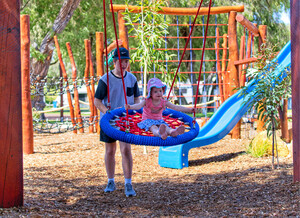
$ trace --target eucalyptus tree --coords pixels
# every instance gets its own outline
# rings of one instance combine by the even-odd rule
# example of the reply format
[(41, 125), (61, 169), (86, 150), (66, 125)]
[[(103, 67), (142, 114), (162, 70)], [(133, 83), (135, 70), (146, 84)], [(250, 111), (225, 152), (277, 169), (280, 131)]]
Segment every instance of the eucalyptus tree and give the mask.
[[(264, 121), (268, 136), (272, 135), (272, 166), (274, 169), (274, 153), (276, 141), (276, 135), (275, 131), (278, 124), (278, 120), (283, 110), (284, 104), (283, 100), (288, 98), (291, 94), (291, 72), (290, 67), (283, 70), (279, 74), (274, 74), (275, 70), (278, 65), (278, 63), (273, 60), (277, 54), (276, 50), (277, 50), (276, 46), (272, 46), (268, 42), (261, 45), (261, 51), (259, 55), (257, 63), (255, 63), (255, 67), (247, 70), (247, 75), (255, 81), (255, 83), (252, 83), (248, 86), (242, 87), (242, 90), (240, 96), (248, 96), (244, 99), (253, 99), (248, 103), (249, 110), (255, 108), (258, 113), (258, 117), (259, 117)], [(251, 92), (247, 90), (252, 90)], [(253, 89), (250, 87), (254, 87)]]
[[(21, 14), (30, 14), (31, 52), (31, 74), (35, 81), (41, 83), (48, 74), (50, 72), (57, 77), (59, 77), (57, 59), (57, 55), (56, 53), (53, 39), (54, 35), (58, 35), (58, 38), (61, 45), (62, 55), (67, 66), (67, 72), (71, 72), (66, 48), (65, 43), (70, 41), (72, 48), (75, 61), (78, 69), (79, 75), (83, 76), (85, 59), (84, 54), (84, 39), (90, 39), (94, 44), (95, 32), (98, 31), (103, 31), (103, 8), (102, 1), (96, 0), (83, 1), (79, 0), (23, 0), (21, 3)], [(33, 106), (40, 110), (44, 108), (43, 95), (35, 95), (33, 102)], [(113, 39), (113, 32), (111, 28), (112, 25), (108, 25), (108, 36)], [(120, 0), (115, 0), (116, 3), (121, 2)], [(109, 3), (106, 1), (107, 9)], [(110, 14), (108, 9), (108, 11), (108, 17)]]

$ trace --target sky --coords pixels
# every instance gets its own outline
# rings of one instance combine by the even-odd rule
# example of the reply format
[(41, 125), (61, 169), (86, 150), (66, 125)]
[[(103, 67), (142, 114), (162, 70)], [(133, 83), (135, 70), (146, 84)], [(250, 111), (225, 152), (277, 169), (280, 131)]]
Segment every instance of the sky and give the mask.
[(283, 12), (281, 15), (281, 19), (284, 23), (289, 24), (290, 24), (290, 12)]

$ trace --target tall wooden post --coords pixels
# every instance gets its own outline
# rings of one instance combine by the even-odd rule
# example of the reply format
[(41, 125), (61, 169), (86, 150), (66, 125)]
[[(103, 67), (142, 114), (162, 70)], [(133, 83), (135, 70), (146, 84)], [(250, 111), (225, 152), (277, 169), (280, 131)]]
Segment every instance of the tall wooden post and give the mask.
[(221, 66), (220, 53), (220, 38), (219, 29), (217, 26), (216, 31), (216, 44), (215, 42), (216, 56), (217, 71), (218, 79), (219, 91), (222, 104), (224, 101), (224, 97), (223, 88), (224, 82), (222, 74)]
[(34, 150), (33, 135), (33, 123), (32, 110), (30, 90), (30, 20), (29, 15), (21, 15), (20, 20), (21, 18), (21, 63), (22, 85), (22, 116), (23, 146), (23, 150), (24, 154), (33, 154)]
[(59, 59), (60, 64), (63, 75), (64, 81), (66, 84), (66, 89), (69, 106), (71, 119), (72, 125), (74, 129), (73, 128), (73, 133), (77, 133), (76, 121), (75, 118), (74, 109), (72, 101), (72, 99), (69, 86), (68, 77), (63, 60), (62, 61), (62, 56), (59, 44), (57, 37), (58, 36), (54, 36), (55, 45), (57, 50), (57, 54)]
[(261, 46), (261, 45), (266, 42), (267, 32), (267, 25), (259, 25), (258, 29), (259, 31), (259, 50)]
[(291, 16), (291, 58), (292, 64), (291, 62), (292, 74), (292, 108), (293, 124), (292, 122), (293, 128), (293, 164), (294, 182), (300, 181), (300, 133), (299, 135), (300, 129), (300, 124), (299, 120), (300, 110), (300, 94), (299, 96), (300, 88), (300, 36), (299, 38), (300, 32), (300, 26), (299, 22), (300, 18), (300, 0), (290, 0)]
[(229, 82), (228, 76), (228, 72), (226, 72), (226, 66), (227, 52), (228, 36), (227, 34), (223, 34), (223, 39), (222, 48), (223, 53), (222, 54), (222, 67), (223, 83), (224, 83), (223, 86), (224, 100), (225, 100), (229, 97), (229, 93), (228, 92), (229, 87), (228, 80)]
[(21, 69), (20, 46), (20, 4), (19, 0), (0, 0), (0, 25), (1, 30), (0, 39), (0, 112), (0, 164), (0, 208), (5, 208), (19, 206), (23, 206), (23, 163), (22, 140), (22, 119), (21, 96)]
[(119, 39), (121, 39), (123, 43), (123, 46), (127, 49), (129, 50), (128, 33), (127, 28), (125, 24), (124, 15), (123, 16), (122, 11), (118, 11), (118, 17), (119, 33)]
[(96, 54), (97, 72), (97, 76), (98, 78), (104, 75), (104, 57), (103, 59), (104, 51), (104, 36), (103, 32), (96, 32)]
[(72, 77), (74, 93), (74, 110), (76, 121), (79, 127), (79, 131), (80, 133), (84, 133), (84, 127), (81, 114), (79, 99), (79, 96), (77, 84), (77, 70), (73, 54), (71, 46), (69, 42), (67, 42), (66, 45), (70, 60), (70, 61), (72, 68)]
[[(229, 56), (229, 60), (228, 67), (229, 73), (230, 93), (231, 97), (236, 91), (235, 88), (239, 87), (239, 74), (238, 69), (236, 65), (234, 65), (234, 61), (237, 61), (239, 58), (239, 54), (237, 38), (237, 25), (236, 18), (237, 12), (233, 11), (229, 13), (228, 26), (228, 36)], [(241, 122), (239, 121), (237, 125), (233, 128), (232, 133), (232, 137), (233, 139), (237, 139), (241, 137)]]

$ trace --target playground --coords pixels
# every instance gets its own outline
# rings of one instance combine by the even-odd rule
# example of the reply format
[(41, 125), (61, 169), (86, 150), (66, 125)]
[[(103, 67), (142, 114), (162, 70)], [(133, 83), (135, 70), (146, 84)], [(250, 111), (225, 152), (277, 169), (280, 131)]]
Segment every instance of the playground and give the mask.
[(126, 198), (123, 192), (124, 188), (120, 153), (118, 149), (116, 157), (116, 178), (117, 190), (110, 195), (103, 192), (106, 182), (103, 157), (104, 153), (104, 145), (98, 142), (99, 135), (93, 134), (75, 134), (69, 132), (61, 134), (41, 134), (35, 135), (35, 154), (24, 156), (24, 207), (7, 209), (0, 209), (0, 216), (8, 216), (12, 217), (27, 216), (35, 217), (44, 216), (75, 216), (80, 217), (95, 216), (106, 217), (110, 216), (143, 217), (176, 216), (226, 217), (245, 216), (260, 216), (295, 217), (299, 216), (299, 203), (300, 199), (299, 184), (293, 183), (292, 168), (292, 157), (280, 158), (280, 169), (271, 170), (271, 157), (255, 158), (245, 152), (245, 146), (249, 143), (249, 139), (241, 139), (233, 140), (227, 137), (218, 142), (208, 146), (193, 149), (190, 153), (189, 167), (181, 170), (159, 167), (158, 162), (158, 147), (148, 147), (148, 155), (143, 155), (143, 146), (133, 146), (134, 167), (133, 183), (138, 195), (134, 198)]
[[(300, 201), (299, 96), (299, 30), (298, 17), (300, 5), (297, 0), (286, 2), (279, 8), (272, 8), (274, 15), (291, 8), (291, 26), (281, 24), (275, 16), (270, 20), (259, 17), (253, 2), (245, 4), (222, 5), (223, 1), (212, 1), (188, 3), (176, 3), (170, 7), (163, 1), (141, 1), (138, 5), (126, 5), (103, 1), (101, 12), (92, 19), (87, 15), (100, 6), (94, 2), (67, 0), (54, 6), (50, 14), (40, 15), (49, 11), (35, 2), (28, 1), (25, 5), (21, 0), (4, 1), (0, 3), (1, 12), (0, 57), (0, 128), (0, 217), (20, 217), (65, 216), (88, 217), (175, 217), (179, 216), (198, 217), (274, 216), (281, 217), (300, 217)], [(99, 141), (99, 135), (119, 141), (119, 146), (113, 143)], [(41, 27), (51, 19), (55, 22), (48, 32)], [(146, 120), (151, 130), (137, 126)], [(117, 166), (114, 171), (114, 154)], [(269, 18), (268, 12), (260, 14)], [(78, 29), (78, 34), (74, 35), (74, 29)], [(135, 193), (131, 187), (131, 178)]]

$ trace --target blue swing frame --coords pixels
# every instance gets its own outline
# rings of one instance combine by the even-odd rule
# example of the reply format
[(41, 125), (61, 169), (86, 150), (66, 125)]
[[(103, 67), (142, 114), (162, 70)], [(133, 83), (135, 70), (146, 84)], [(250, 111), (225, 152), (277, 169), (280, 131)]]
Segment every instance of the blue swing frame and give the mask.
[[(187, 142), (193, 139), (198, 135), (199, 131), (199, 126), (196, 121), (194, 126), (193, 122), (193, 118), (181, 112), (176, 111), (171, 109), (167, 109), (163, 111), (163, 116), (167, 116), (172, 114), (171, 118), (181, 118), (184, 123), (189, 124), (190, 130), (181, 135), (179, 135), (176, 137), (168, 137), (164, 140), (159, 137), (151, 136), (145, 136), (137, 135), (121, 131), (111, 125), (111, 121), (115, 119), (116, 116), (121, 117), (127, 111), (123, 108), (119, 108), (106, 113), (101, 119), (100, 127), (104, 132), (108, 136), (117, 140), (137, 145), (160, 146), (172, 146), (182, 144)], [(134, 110), (128, 110), (129, 115), (134, 115)], [(139, 113), (142, 113), (142, 109), (136, 111)]]

